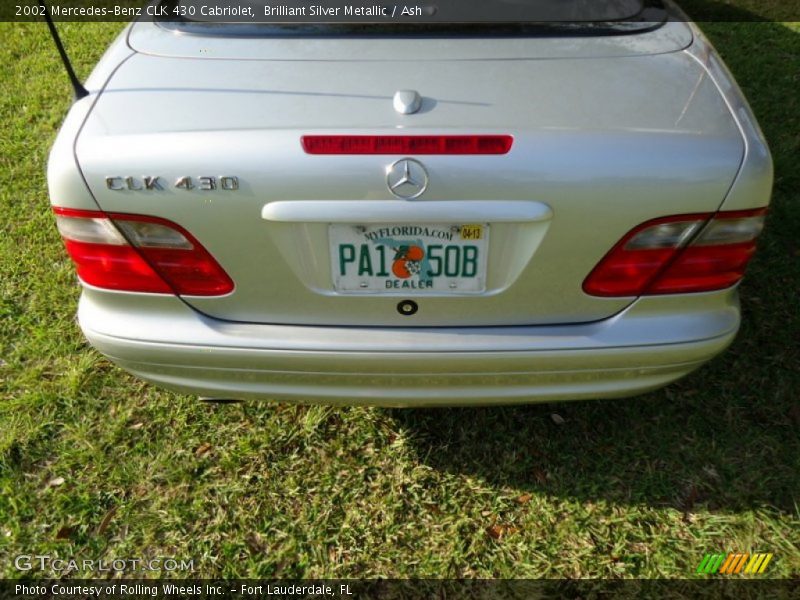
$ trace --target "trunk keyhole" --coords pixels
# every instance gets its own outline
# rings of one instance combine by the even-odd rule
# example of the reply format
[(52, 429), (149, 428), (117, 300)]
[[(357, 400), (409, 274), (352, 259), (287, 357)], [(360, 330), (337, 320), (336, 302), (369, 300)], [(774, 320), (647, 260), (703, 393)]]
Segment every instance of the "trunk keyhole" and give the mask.
[(411, 316), (415, 314), (418, 310), (418, 304), (412, 300), (405, 300), (398, 303), (397, 308), (398, 312), (402, 315), (407, 316)]

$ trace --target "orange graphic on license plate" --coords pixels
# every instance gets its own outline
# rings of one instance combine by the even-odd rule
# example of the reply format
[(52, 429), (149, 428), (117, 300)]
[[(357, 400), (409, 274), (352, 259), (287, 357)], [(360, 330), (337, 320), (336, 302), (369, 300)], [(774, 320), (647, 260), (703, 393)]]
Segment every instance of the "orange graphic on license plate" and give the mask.
[(425, 252), (422, 247), (415, 245), (400, 246), (396, 251), (392, 267), (393, 274), (399, 278), (404, 279), (408, 279), (414, 274), (420, 274), (421, 262), (425, 256)]

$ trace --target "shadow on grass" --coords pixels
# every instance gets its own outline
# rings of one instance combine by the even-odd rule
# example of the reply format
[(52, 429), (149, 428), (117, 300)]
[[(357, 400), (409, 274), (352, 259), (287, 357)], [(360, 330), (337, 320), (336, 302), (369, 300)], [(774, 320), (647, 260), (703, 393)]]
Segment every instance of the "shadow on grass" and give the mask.
[(686, 379), (659, 392), (633, 399), (478, 409), (447, 409), (392, 411), (393, 418), (407, 430), (420, 460), (441, 471), (478, 477), (494, 485), (586, 500), (674, 507), (688, 513), (700, 505), (712, 510), (735, 511), (764, 507), (794, 513), (800, 489), (800, 406), (798, 402), (800, 354), (797, 297), (800, 281), (797, 264), (800, 253), (800, 215), (797, 160), (800, 125), (800, 103), (797, 92), (800, 81), (800, 36), (778, 23), (705, 23), (704, 29), (742, 85), (769, 140), (776, 164), (776, 183), (771, 212), (759, 252), (742, 287), (744, 323), (736, 342), (726, 354)]

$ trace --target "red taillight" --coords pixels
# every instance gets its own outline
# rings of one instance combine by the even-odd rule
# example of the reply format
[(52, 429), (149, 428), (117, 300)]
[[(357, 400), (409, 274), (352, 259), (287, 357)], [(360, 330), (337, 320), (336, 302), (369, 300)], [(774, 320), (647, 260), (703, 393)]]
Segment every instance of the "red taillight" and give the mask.
[(176, 224), (156, 217), (88, 211), (54, 207), (58, 227), (68, 252), (76, 265), (79, 277), (87, 284), (102, 288), (126, 291), (203, 296), (223, 295), (232, 291), (234, 286), (232, 281), (221, 267), (201, 244), (185, 230)]
[(513, 143), (513, 137), (508, 135), (327, 135), (305, 135), (300, 139), (306, 154), (336, 155), (385, 154), (471, 155), (505, 154), (509, 152)]
[(583, 288), (587, 294), (609, 297), (701, 292), (722, 289), (735, 284), (742, 278), (747, 264), (755, 250), (756, 239), (762, 229), (766, 209), (672, 216), (649, 221), (633, 229), (605, 256), (584, 281)]

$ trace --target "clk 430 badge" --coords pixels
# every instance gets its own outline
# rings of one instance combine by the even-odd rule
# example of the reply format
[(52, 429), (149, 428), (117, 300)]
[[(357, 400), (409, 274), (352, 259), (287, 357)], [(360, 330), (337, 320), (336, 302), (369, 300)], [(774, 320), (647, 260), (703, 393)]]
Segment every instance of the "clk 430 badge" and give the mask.
[[(239, 190), (239, 181), (237, 176), (200, 176), (194, 178), (190, 176), (181, 176), (176, 179), (172, 187), (179, 189), (188, 190), (212, 191), (216, 190), (235, 191)], [(113, 191), (158, 191), (166, 189), (169, 185), (162, 176), (143, 176), (139, 177), (129, 176), (109, 176), (105, 178), (106, 187)]]

